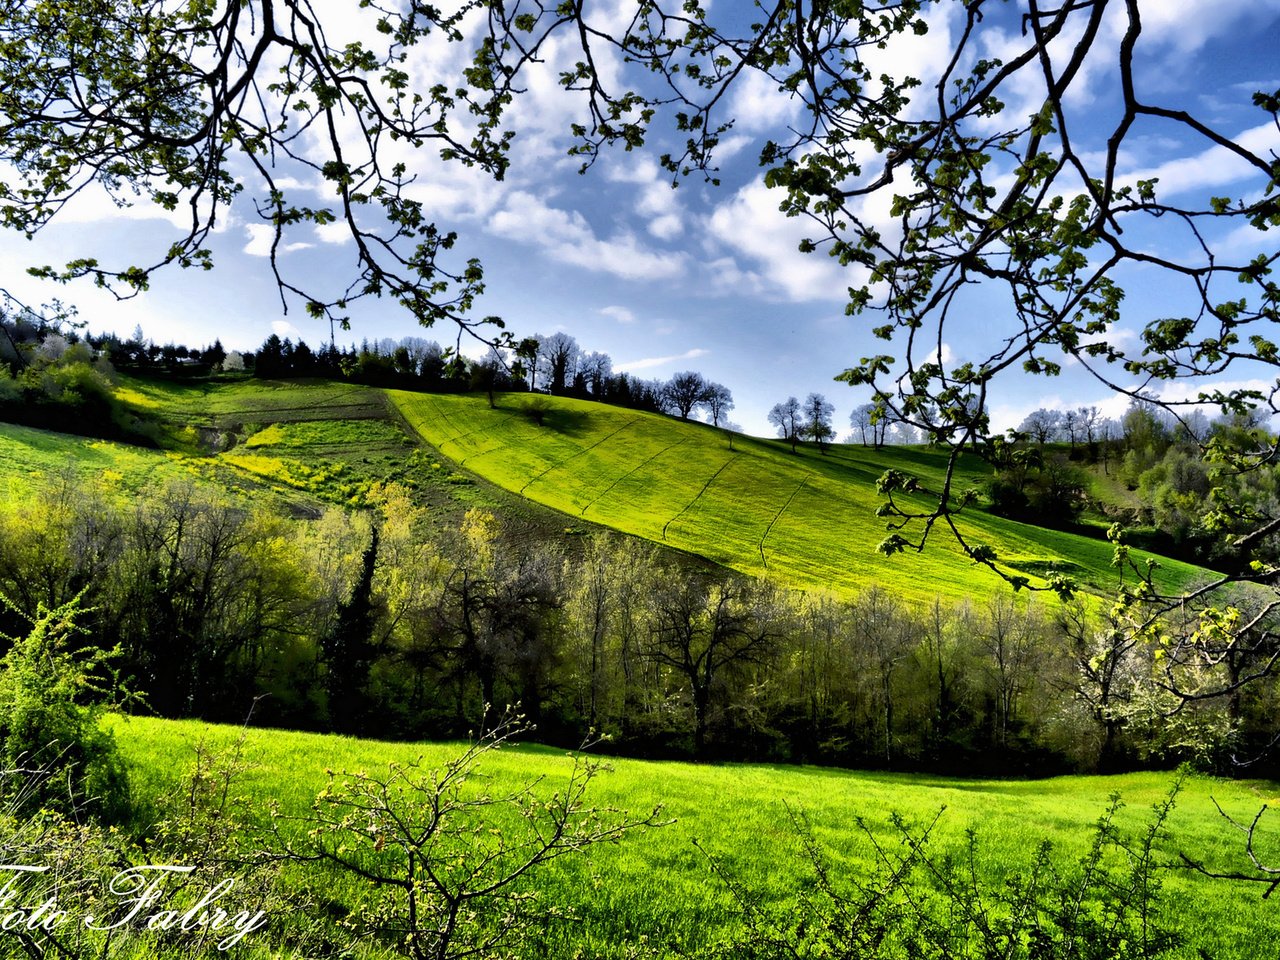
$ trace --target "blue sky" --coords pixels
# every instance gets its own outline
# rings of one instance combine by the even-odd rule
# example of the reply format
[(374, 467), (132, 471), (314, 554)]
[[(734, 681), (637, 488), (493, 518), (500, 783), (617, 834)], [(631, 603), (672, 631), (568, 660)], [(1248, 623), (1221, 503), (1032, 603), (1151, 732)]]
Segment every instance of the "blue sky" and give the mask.
[[(715, 188), (694, 178), (673, 189), (652, 158), (660, 152), (608, 153), (583, 177), (564, 133), (581, 105), (554, 85), (555, 49), (549, 65), (529, 79), (529, 92), (511, 113), (517, 136), (511, 172), (501, 185), (474, 171), (441, 164), (425, 153), (405, 157), (420, 177), (416, 190), (444, 228), (458, 230), (461, 255), (484, 260), (489, 291), (475, 313), (501, 315), (518, 335), (566, 330), (585, 348), (610, 353), (616, 368), (661, 379), (694, 368), (732, 389), (737, 405), (729, 417), (749, 432), (771, 434), (764, 415), (778, 400), (819, 390), (836, 404), (838, 430), (846, 433), (849, 411), (868, 396), (831, 379), (862, 356), (882, 349), (866, 332), (878, 319), (844, 316), (845, 289), (853, 279), (822, 254), (800, 255), (796, 244), (812, 231), (776, 211), (779, 198), (763, 187), (755, 159), (762, 140), (795, 115), (796, 105), (755, 77), (735, 92), (732, 107), (739, 120), (720, 155), (722, 185)], [(22, 267), (108, 252), (129, 263), (154, 260), (176, 234), (173, 224), (154, 208), (116, 208), (103, 197), (85, 194), (34, 240), (0, 234), (6, 287), (37, 303), (55, 295), (77, 305), (92, 329), (128, 333), (138, 324), (156, 342), (208, 343), (217, 335), (228, 348), (253, 349), (272, 331), (318, 344), (328, 340), (328, 324), (307, 319), (295, 303), (286, 317), (263, 254), (264, 236), (247, 202), (229, 210), (212, 242), (218, 267), (211, 273), (171, 270), (156, 275), (149, 293), (121, 304), (87, 284), (52, 289), (21, 276)], [(1145, 3), (1138, 79), (1152, 99), (1192, 111), (1230, 136), (1244, 135), (1257, 149), (1280, 149), (1280, 136), (1249, 103), (1253, 91), (1280, 89), (1280, 0), (1162, 0)], [(1209, 145), (1154, 124), (1135, 133), (1125, 158), (1126, 173), (1158, 176), (1169, 193), (1247, 191), (1244, 171)], [(1124, 403), (1074, 365), (1056, 379), (1013, 376), (999, 383), (990, 407), (996, 427), (1013, 426), (1033, 407), (1095, 403), (1118, 415)], [(1139, 271), (1130, 271), (1124, 328), (1112, 334), (1121, 343), (1151, 317), (1187, 313), (1185, 290)], [(340, 276), (350, 267), (351, 245), (309, 227), (289, 236), (283, 265), (309, 278)], [(929, 35), (885, 52), (887, 64), (928, 75), (949, 47), (960, 5), (949, 0), (932, 9)], [(998, 295), (975, 289), (968, 307), (972, 320), (948, 331), (943, 360), (977, 358), (1003, 316)], [(1099, 60), (1067, 107), (1085, 139), (1116, 109), (1115, 81)], [(424, 331), (388, 303), (356, 310), (347, 340), (423, 334), (450, 343), (453, 330)], [(421, 52), (422, 76), (456, 68), (462, 50), (429, 48)], [(1191, 240), (1168, 223), (1141, 234), (1154, 250), (1184, 248)], [(1224, 239), (1234, 250), (1276, 249), (1276, 240), (1243, 233)], [(1120, 24), (1113, 20), (1099, 42), (1115, 44)], [(1019, 43), (1013, 24), (991, 42)], [(314, 185), (298, 177), (304, 203), (324, 199), (306, 195)], [(368, 25), (343, 21), (343, 31), (358, 32)], [(607, 15), (619, 0), (601, 4)]]

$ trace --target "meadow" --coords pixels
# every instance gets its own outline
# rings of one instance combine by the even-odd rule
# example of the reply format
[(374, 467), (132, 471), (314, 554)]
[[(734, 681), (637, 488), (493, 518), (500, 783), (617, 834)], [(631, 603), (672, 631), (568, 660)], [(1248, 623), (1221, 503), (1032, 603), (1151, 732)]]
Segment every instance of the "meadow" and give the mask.
[[(574, 539), (591, 529), (612, 529), (749, 574), (849, 596), (879, 583), (907, 602), (979, 598), (1006, 588), (967, 559), (941, 530), (924, 553), (885, 558), (874, 549), (885, 534), (874, 481), (889, 468), (919, 476), (927, 494), (942, 484), (945, 458), (930, 449), (835, 445), (822, 452), (635, 411), (561, 398), (539, 398), (536, 418), (527, 395), (499, 395), (493, 410), (482, 396), (420, 394), (318, 382), (267, 382), (245, 379), (179, 384), (121, 378), (119, 398), (165, 424), (166, 449), (149, 449), (10, 426), (0, 428), (0, 490), (18, 503), (68, 471), (126, 499), (156, 485), (191, 483), (293, 516), (314, 517), (334, 505), (359, 506), (372, 485), (394, 480), (440, 520), (479, 505), (529, 526), (532, 537)], [(546, 866), (531, 882), (542, 903), (574, 918), (548, 921), (531, 956), (620, 957), (641, 941), (661, 956), (690, 956), (731, 943), (742, 931), (742, 911), (725, 878), (783, 914), (815, 886), (791, 815), (802, 810), (839, 878), (863, 878), (874, 865), (871, 838), (893, 848), (892, 812), (921, 827), (941, 812), (933, 842), (937, 850), (958, 850), (968, 828), (977, 831), (981, 876), (998, 882), (1027, 868), (1040, 842), (1051, 842), (1059, 865), (1069, 869), (1086, 851), (1092, 827), (1114, 793), (1122, 795), (1121, 829), (1138, 833), (1174, 780), (1169, 771), (1029, 780), (984, 780), (762, 764), (703, 764), (618, 759), (592, 786), (589, 802), (642, 815), (660, 804), (667, 823)], [(275, 801), (285, 815), (302, 816), (333, 770), (385, 770), (391, 762), (443, 763), (463, 749), (459, 743), (396, 743), (138, 717), (108, 717), (129, 766), (142, 829), (196, 758), (196, 746), (242, 750), (250, 766), (238, 784), (259, 819)], [(1277, 910), (1258, 888), (1171, 869), (1163, 874), (1166, 910), (1189, 940), (1182, 957), (1246, 958), (1277, 940)], [(1246, 820), (1275, 795), (1275, 784), (1190, 777), (1185, 783), (1158, 853), (1170, 865), (1184, 852), (1227, 871), (1245, 866), (1240, 840), (1212, 803)], [(1100, 595), (1116, 586), (1110, 545), (1101, 539), (1033, 527), (974, 510), (962, 519), (967, 531), (1028, 576), (1066, 572)], [(478, 784), (496, 793), (534, 780), (549, 794), (572, 766), (563, 751), (531, 743), (486, 756)], [(1205, 574), (1191, 565), (1162, 560), (1161, 583), (1173, 589)], [(981, 485), (990, 469), (978, 460), (961, 459), (955, 479), (959, 488)], [(353, 880), (326, 877), (328, 894), (335, 902), (357, 896)], [(1280, 863), (1280, 843), (1260, 851)]]
[[(731, 764), (713, 765), (616, 759), (590, 787), (589, 803), (642, 815), (660, 803), (666, 825), (632, 833), (618, 844), (592, 848), (587, 855), (553, 861), (534, 880), (544, 904), (573, 912), (575, 920), (548, 924), (538, 956), (622, 956), (624, 945), (645, 941), (666, 956), (686, 956), (732, 939), (741, 927), (740, 909), (708, 859), (763, 902), (783, 911), (814, 883), (789, 814), (803, 810), (838, 877), (864, 877), (872, 865), (870, 846), (853, 821), (863, 816), (876, 839), (891, 846), (897, 839), (887, 819), (892, 811), (921, 826), (943, 810), (932, 842), (938, 850), (957, 849), (968, 827), (978, 831), (980, 870), (990, 879), (1024, 871), (1041, 840), (1052, 842), (1057, 865), (1065, 867), (1085, 853), (1091, 827), (1116, 792), (1125, 802), (1117, 821), (1122, 831), (1138, 833), (1169, 789), (1174, 774), (1156, 771), (1106, 777), (1076, 776), (1029, 781), (963, 780), (797, 766)], [(463, 749), (456, 743), (391, 744), (325, 735), (216, 726), (198, 722), (116, 717), (109, 721), (129, 763), (136, 792), (154, 797), (174, 788), (202, 745), (207, 750), (240, 749), (249, 768), (238, 786), (261, 814), (275, 800), (284, 814), (301, 815), (328, 781), (324, 771), (385, 770), (392, 761), (440, 764)], [(1274, 953), (1280, 916), (1258, 888), (1170, 869), (1164, 876), (1164, 905), (1189, 941), (1181, 956), (1250, 959)], [(1193, 777), (1186, 780), (1158, 849), (1161, 861), (1172, 863), (1183, 852), (1226, 868), (1244, 865), (1240, 839), (1218, 815), (1211, 797), (1236, 816), (1250, 818), (1275, 789), (1274, 784)], [(479, 769), (481, 790), (495, 794), (540, 777), (539, 794), (547, 797), (562, 786), (571, 764), (565, 752), (528, 743), (488, 754)], [(341, 881), (328, 887), (338, 900), (344, 896)]]
[[(927, 494), (941, 490), (947, 461), (941, 452), (920, 448), (832, 445), (825, 453), (805, 444), (794, 455), (786, 442), (728, 434), (703, 424), (566, 398), (539, 397), (541, 424), (530, 413), (528, 395), (499, 395), (492, 410), (482, 397), (387, 391), (406, 421), (429, 443), (468, 470), (505, 489), (565, 514), (698, 555), (747, 575), (772, 577), (790, 585), (849, 594), (874, 583), (891, 584), (896, 595), (920, 603), (983, 597), (1008, 587), (969, 560), (946, 529), (938, 527), (924, 552), (885, 557), (875, 550), (888, 533), (874, 512), (881, 501), (874, 482), (893, 468), (918, 477), (925, 493), (910, 502), (927, 508)], [(1120, 582), (1108, 541), (1074, 533), (1038, 528), (971, 509), (958, 524), (972, 542), (992, 545), (1003, 563), (1038, 582), (1051, 573), (1067, 573), (1090, 591), (1113, 592)], [(1173, 590), (1206, 576), (1205, 570), (1175, 560), (1162, 560), (1156, 582)], [(990, 474), (989, 466), (972, 457), (961, 460), (953, 480), (957, 492), (980, 485)]]
[[(0, 430), (0, 487), (17, 499), (59, 470), (102, 479), (125, 495), (173, 481), (194, 482), (299, 515), (316, 515), (326, 504), (359, 505), (370, 484), (395, 480), (410, 487), (420, 501), (450, 517), (480, 505), (557, 538), (603, 527), (638, 537), (752, 576), (765, 576), (789, 586), (851, 595), (873, 583), (889, 584), (907, 602), (979, 599), (1008, 588), (972, 563), (945, 529), (938, 527), (925, 550), (884, 557), (875, 548), (887, 535), (874, 482), (889, 468), (918, 477), (925, 493), (910, 502), (923, 508), (944, 482), (945, 457), (927, 448), (832, 445), (823, 453), (806, 444), (793, 454), (786, 442), (729, 434), (703, 424), (567, 398), (537, 397), (542, 424), (529, 414), (529, 395), (499, 394), (495, 410), (479, 395), (426, 394), (316, 381), (263, 381), (241, 378), (185, 383), (122, 378), (116, 393), (130, 407), (165, 424), (168, 449), (155, 450), (10, 426)], [(1109, 543), (1100, 538), (1032, 526), (971, 509), (959, 521), (971, 542), (990, 544), (1007, 567), (1040, 583), (1051, 573), (1066, 573), (1090, 592), (1109, 596), (1120, 582)], [(1177, 560), (1161, 559), (1156, 582), (1171, 591), (1208, 577), (1205, 570)], [(960, 459), (953, 481), (957, 491), (982, 485), (991, 469), (974, 457)]]

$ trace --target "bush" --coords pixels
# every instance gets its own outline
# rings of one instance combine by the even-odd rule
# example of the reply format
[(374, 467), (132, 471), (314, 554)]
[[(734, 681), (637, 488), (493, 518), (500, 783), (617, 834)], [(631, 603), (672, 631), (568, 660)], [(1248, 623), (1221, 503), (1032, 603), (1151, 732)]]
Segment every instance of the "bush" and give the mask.
[(813, 887), (783, 913), (764, 908), (714, 860), (713, 868), (725, 880), (744, 915), (746, 931), (726, 956), (771, 960), (817, 957), (865, 960), (990, 960), (1146, 960), (1171, 954), (1183, 942), (1161, 907), (1160, 867), (1153, 850), (1162, 835), (1178, 789), (1177, 783), (1136, 838), (1123, 836), (1113, 824), (1121, 803), (1116, 795), (1095, 826), (1087, 854), (1064, 863), (1047, 841), (1039, 845), (1026, 868), (995, 878), (975, 831), (969, 830), (962, 850), (938, 854), (930, 839), (939, 817), (924, 827), (912, 827), (896, 814), (890, 819), (897, 843), (882, 841), (862, 819), (856, 821), (876, 864), (872, 872), (846, 878), (834, 870), (802, 813), (791, 814), (804, 857), (814, 872)]
[[(528, 941), (558, 913), (542, 903), (527, 880), (547, 862), (616, 841), (631, 830), (660, 824), (658, 807), (642, 818), (584, 804), (589, 784), (604, 768), (600, 761), (575, 756), (566, 781), (551, 795), (541, 788), (543, 777), (504, 793), (492, 793), (477, 767), (485, 757), (529, 729), (518, 716), (508, 715), (442, 768), (432, 770), (421, 763), (391, 764), (385, 773), (330, 774), (330, 785), (317, 796), (310, 815), (295, 820), (273, 812), (272, 823), (279, 859), (331, 869), (358, 896), (342, 923), (363, 943), (378, 943), (414, 960), (455, 960), (525, 953), (517, 945)], [(334, 874), (328, 874), (324, 888), (334, 889)]]
[[(25, 783), (23, 809), (45, 806), (66, 811), (88, 810), (111, 822), (123, 818), (129, 810), (127, 778), (113, 738), (98, 725), (98, 709), (86, 702), (101, 692), (94, 678), (109, 655), (93, 646), (75, 647), (75, 639), (83, 632), (74, 625), (79, 612), (79, 597), (52, 610), (42, 607), (31, 621), (31, 629), (25, 638), (3, 637), (12, 645), (0, 663), (0, 758), (6, 770), (26, 773), (35, 779)], [(0, 597), (12, 612), (21, 614), (12, 604)]]

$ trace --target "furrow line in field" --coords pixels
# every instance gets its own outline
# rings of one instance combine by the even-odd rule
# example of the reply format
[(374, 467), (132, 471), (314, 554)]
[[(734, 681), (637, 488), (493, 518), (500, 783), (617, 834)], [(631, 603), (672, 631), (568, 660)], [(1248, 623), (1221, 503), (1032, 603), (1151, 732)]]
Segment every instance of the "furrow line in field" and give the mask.
[(579, 515), (584, 515), (587, 509), (599, 501), (618, 485), (638, 472), (668, 451), (687, 442), (690, 438), (684, 438), (660, 450), (640, 464), (615, 480), (599, 495), (582, 508)]
[[(235, 410), (210, 414), (209, 418), (216, 423), (257, 418), (271, 422), (302, 422), (347, 419), (385, 419), (385, 411), (374, 401), (348, 404), (333, 404), (323, 407), (313, 404), (302, 406), (280, 407), (242, 407)], [(289, 421), (270, 420), (271, 418), (295, 413), (301, 413), (309, 415)], [(350, 416), (350, 411), (358, 411), (361, 416)], [(334, 416), (338, 412), (345, 416)]]
[[(457, 427), (451, 419), (435, 401), (435, 400), (427, 396), (427, 402), (438, 417), (448, 425), (451, 430), (457, 430)], [(450, 437), (434, 444), (439, 448), (442, 449), (444, 443), (457, 443), (458, 436)], [(467, 435), (463, 431), (459, 436)]]
[(770, 522), (759, 542), (759, 551), (764, 568), (768, 569), (767, 561), (764, 548), (765, 541), (776, 523), (811, 477), (813, 473), (808, 473), (800, 482)]
[(662, 532), (662, 540), (666, 539), (667, 531), (670, 526), (694, 506), (720, 474), (742, 454), (734, 453), (706, 482), (696, 496), (677, 514), (665, 523)]
[[(453, 439), (455, 443), (468, 438), (478, 433), (494, 433), (496, 424), (488, 423)], [(458, 461), (460, 466), (464, 465), (471, 458), (484, 455), (492, 451), (493, 447), (477, 450)], [(520, 417), (517, 413), (503, 414), (503, 419), (498, 423), (503, 423)]]
[(640, 422), (641, 418), (637, 417), (628, 421), (616, 430), (608, 434), (596, 442), (548, 468), (529, 480), (519, 491), (521, 495), (531, 485), (541, 479), (554, 470), (558, 469), (577, 458), (582, 456), (611, 439), (635, 423)]

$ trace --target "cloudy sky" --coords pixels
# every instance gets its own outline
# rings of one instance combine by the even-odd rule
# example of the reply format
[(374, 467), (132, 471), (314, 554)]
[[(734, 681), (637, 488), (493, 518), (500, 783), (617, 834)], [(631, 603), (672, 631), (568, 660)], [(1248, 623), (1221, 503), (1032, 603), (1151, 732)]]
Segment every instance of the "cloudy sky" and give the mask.
[[(585, 348), (611, 354), (616, 369), (654, 378), (693, 368), (731, 388), (738, 406), (730, 417), (749, 432), (767, 434), (766, 410), (784, 397), (820, 391), (836, 404), (838, 428), (846, 432), (849, 411), (868, 397), (831, 378), (880, 346), (866, 333), (879, 319), (843, 315), (849, 276), (823, 254), (799, 254), (796, 244), (813, 231), (777, 212), (779, 198), (763, 186), (756, 160), (760, 145), (793, 117), (797, 108), (767, 82), (751, 76), (735, 90), (731, 111), (739, 120), (719, 153), (721, 186), (688, 179), (675, 190), (652, 158), (659, 152), (607, 153), (584, 177), (564, 135), (581, 104), (554, 84), (555, 48), (546, 67), (533, 75), (511, 118), (517, 136), (511, 172), (503, 183), (423, 155), (408, 158), (419, 179), (415, 191), (441, 226), (459, 232), (459, 251), (484, 261), (489, 290), (475, 313), (501, 315), (518, 335), (567, 331)], [(57, 296), (76, 304), (92, 329), (128, 334), (138, 323), (157, 342), (209, 343), (217, 335), (228, 348), (254, 349), (273, 331), (317, 345), (328, 340), (328, 324), (307, 319), (296, 304), (285, 316), (265, 256), (270, 236), (247, 202), (227, 213), (212, 241), (218, 268), (209, 274), (175, 270), (156, 275), (150, 293), (122, 304), (88, 285), (46, 288), (20, 275), (25, 266), (107, 253), (150, 263), (172, 241), (175, 226), (152, 208), (120, 208), (87, 193), (34, 240), (0, 234), (6, 288), (33, 302)], [(1216, 128), (1261, 150), (1280, 148), (1280, 136), (1249, 103), (1253, 91), (1280, 89), (1280, 0), (1161, 0), (1145, 4), (1138, 77), (1162, 104), (1191, 110)], [(1134, 177), (1158, 176), (1166, 198), (1206, 189), (1229, 196), (1248, 171), (1211, 144), (1153, 124), (1130, 139), (1124, 171)], [(1031, 408), (1095, 402), (1116, 414), (1124, 405), (1080, 370), (1070, 365), (1059, 379), (1015, 378), (1002, 382), (991, 406), (996, 427), (1013, 426)], [(306, 228), (288, 236), (282, 265), (306, 277), (347, 276), (352, 248), (336, 231)], [(929, 34), (882, 54), (896, 70), (936, 71), (954, 36), (961, 4), (946, 1), (931, 11)], [(1159, 278), (1130, 273), (1122, 342), (1151, 317), (1187, 313), (1181, 292)], [(1115, 81), (1101, 57), (1087, 68), (1068, 104), (1085, 138), (1116, 104)], [(943, 359), (978, 358), (1001, 303), (976, 299), (971, 322), (949, 330)], [(390, 304), (356, 312), (349, 340), (424, 334)], [(1014, 23), (985, 40), (994, 56), (1022, 41)], [(433, 72), (453, 68), (462, 50), (423, 50)], [(1221, 241), (1240, 250), (1267, 249), (1266, 239), (1246, 232)], [(1173, 247), (1189, 243), (1173, 229), (1152, 231), (1148, 243)], [(1115, 48), (1121, 25), (1114, 19), (1098, 42)], [(368, 25), (352, 21), (342, 29), (356, 33)], [(453, 331), (426, 332), (448, 343)]]

